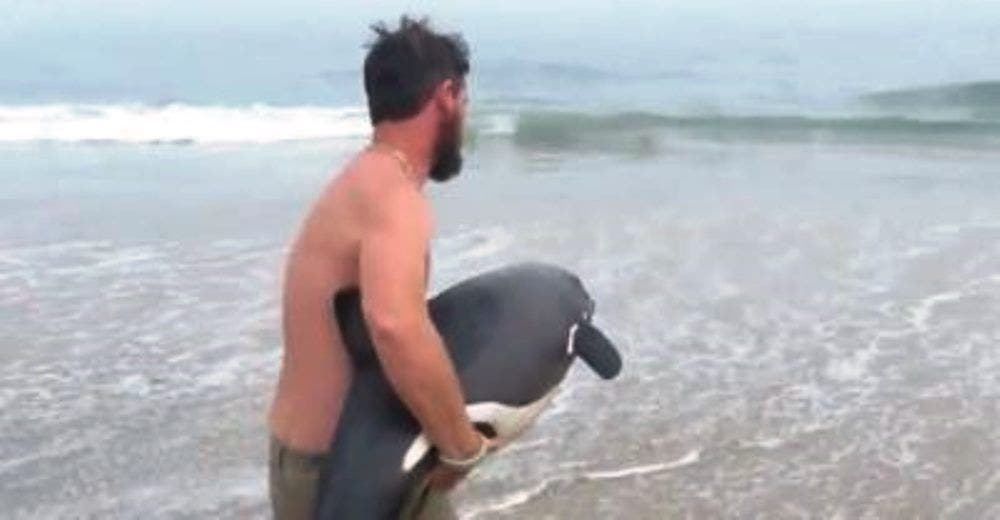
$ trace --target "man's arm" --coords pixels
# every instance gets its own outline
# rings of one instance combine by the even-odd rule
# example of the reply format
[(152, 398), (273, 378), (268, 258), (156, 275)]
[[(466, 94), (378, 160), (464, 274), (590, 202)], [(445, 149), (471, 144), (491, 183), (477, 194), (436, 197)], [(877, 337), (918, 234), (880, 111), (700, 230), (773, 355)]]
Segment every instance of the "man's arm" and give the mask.
[(376, 207), (367, 208), (359, 260), (362, 307), (378, 356), (388, 380), (400, 398), (419, 422), (427, 436), (443, 455), (457, 459), (466, 458), (477, 453), (484, 441), (467, 416), (463, 394), (452, 363), (428, 312), (426, 301), (426, 257), (429, 247), (431, 228), (430, 213), (426, 200), (410, 186), (398, 185), (388, 188)]

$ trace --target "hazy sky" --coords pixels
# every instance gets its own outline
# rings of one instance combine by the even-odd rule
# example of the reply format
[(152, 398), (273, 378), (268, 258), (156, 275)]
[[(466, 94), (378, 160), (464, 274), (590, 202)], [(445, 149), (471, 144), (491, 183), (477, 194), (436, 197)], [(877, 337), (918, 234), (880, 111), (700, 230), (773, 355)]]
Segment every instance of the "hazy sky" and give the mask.
[(356, 45), (367, 37), (367, 25), (375, 20), (396, 18), (401, 13), (429, 14), (440, 27), (462, 30), (471, 39), (491, 47), (527, 39), (533, 42), (568, 43), (582, 37), (611, 38), (622, 43), (659, 39), (665, 31), (677, 31), (688, 25), (703, 27), (783, 27), (833, 29), (851, 26), (901, 26), (975, 23), (1000, 30), (1000, 0), (650, 0), (585, 2), (569, 0), (516, 0), (494, 1), (447, 0), (429, 2), (386, 0), (159, 0), (0, 0), (0, 41), (6, 40), (24, 54), (36, 47), (44, 54), (53, 40), (87, 42), (104, 39), (126, 42), (147, 40), (169, 43), (171, 38), (271, 36), (285, 41), (324, 35), (324, 40)]
[[(241, 85), (266, 85), (272, 77), (296, 78), (323, 73), (357, 73), (370, 22), (397, 19), (401, 13), (429, 14), (440, 29), (460, 30), (472, 44), (476, 66), (512, 60), (582, 64), (603, 68), (670, 69), (677, 65), (669, 56), (695, 55), (710, 46), (736, 54), (772, 40), (787, 54), (823, 47), (855, 46), (843, 52), (890, 53), (902, 60), (924, 60), (931, 82), (939, 77), (976, 77), (994, 74), (978, 65), (1000, 54), (1000, 0), (774, 0), (641, 0), (626, 2), (584, 2), (569, 0), (444, 1), (351, 0), (0, 0), (0, 61), (6, 69), (0, 79), (0, 97), (44, 99), (74, 91), (84, 98), (119, 95), (113, 89), (137, 89), (143, 92), (205, 92), (228, 92)], [(950, 73), (940, 62), (956, 62), (975, 70)], [(989, 59), (951, 59), (957, 53), (976, 53)], [(888, 39), (893, 49), (872, 38)]]
[(254, 0), (0, 0), (0, 7), (6, 15), (0, 25), (9, 24), (15, 30), (63, 30), (99, 24), (110, 30), (121, 29), (121, 25), (157, 25), (196, 28), (249, 27), (322, 24), (347, 30), (374, 19), (392, 17), (402, 12), (427, 13), (449, 23), (475, 25), (477, 29), (490, 27), (507, 28), (523, 27), (527, 20), (535, 22), (534, 30), (560, 32), (582, 26), (643, 25), (643, 21), (656, 20), (665, 15), (691, 14), (718, 17), (736, 17), (757, 23), (796, 21), (802, 23), (835, 24), (842, 20), (933, 19), (960, 17), (969, 9), (1000, 13), (1000, 2), (989, 0), (637, 0), (626, 2), (586, 2), (567, 0), (525, 1), (521, 0), (491, 1), (447, 0), (428, 2), (389, 0), (285, 0), (280, 2)]

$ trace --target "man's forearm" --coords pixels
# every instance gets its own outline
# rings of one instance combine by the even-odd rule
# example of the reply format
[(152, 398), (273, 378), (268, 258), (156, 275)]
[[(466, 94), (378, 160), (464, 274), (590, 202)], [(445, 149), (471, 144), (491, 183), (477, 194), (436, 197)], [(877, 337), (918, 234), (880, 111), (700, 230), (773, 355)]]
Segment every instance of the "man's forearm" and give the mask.
[(433, 324), (429, 320), (424, 324), (412, 328), (413, 334), (389, 333), (377, 334), (375, 339), (380, 360), (387, 378), (399, 397), (415, 417), (432, 443), (446, 455), (456, 458), (462, 458), (474, 453), (480, 448), (481, 440), (478, 433), (472, 428), (465, 410), (464, 397), (452, 363)]

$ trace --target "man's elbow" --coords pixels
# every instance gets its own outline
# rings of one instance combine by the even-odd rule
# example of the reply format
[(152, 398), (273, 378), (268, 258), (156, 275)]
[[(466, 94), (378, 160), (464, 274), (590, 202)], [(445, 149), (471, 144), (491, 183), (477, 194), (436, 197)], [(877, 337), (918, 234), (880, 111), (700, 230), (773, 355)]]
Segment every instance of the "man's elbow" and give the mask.
[(414, 319), (380, 315), (373, 313), (368, 324), (369, 331), (376, 354), (384, 370), (391, 380), (397, 380), (404, 375), (411, 375), (421, 372), (420, 367), (424, 357), (420, 353), (420, 340), (421, 328), (418, 321)]
[(415, 318), (404, 316), (398, 313), (376, 309), (366, 309), (365, 314), (365, 320), (376, 348), (380, 348), (391, 345), (396, 345), (404, 342), (408, 339), (412, 339), (414, 335), (419, 329)]

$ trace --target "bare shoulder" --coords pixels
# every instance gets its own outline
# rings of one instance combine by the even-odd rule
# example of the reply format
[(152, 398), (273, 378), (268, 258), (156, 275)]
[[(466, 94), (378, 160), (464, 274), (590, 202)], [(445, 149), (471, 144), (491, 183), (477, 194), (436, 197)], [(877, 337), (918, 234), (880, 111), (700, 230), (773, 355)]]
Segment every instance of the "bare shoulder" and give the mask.
[(403, 172), (397, 160), (387, 154), (370, 152), (360, 154), (345, 173), (350, 177), (348, 190), (352, 190), (352, 199), (359, 201), (364, 219), (369, 225), (403, 225), (412, 230), (429, 230), (431, 223), (430, 204), (426, 197)]

